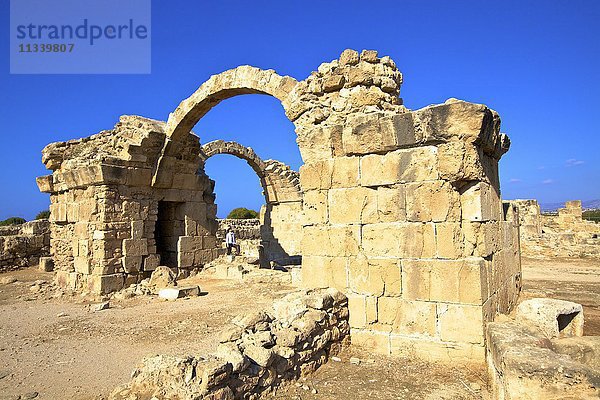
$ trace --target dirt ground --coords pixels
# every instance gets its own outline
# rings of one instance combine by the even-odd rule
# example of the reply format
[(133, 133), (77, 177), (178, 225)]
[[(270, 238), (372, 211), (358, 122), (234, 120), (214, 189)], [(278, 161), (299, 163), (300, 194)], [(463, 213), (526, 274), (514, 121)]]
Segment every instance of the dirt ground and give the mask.
[(584, 326), (584, 335), (588, 336), (595, 335), (600, 335), (600, 260), (587, 258), (542, 260), (527, 258), (522, 258), (523, 287), (522, 298), (543, 297), (548, 297), (576, 302), (583, 305), (585, 321)]
[[(77, 296), (54, 297), (50, 285), (40, 285), (47, 290), (32, 292), (31, 287), (36, 280), (51, 281), (53, 275), (31, 268), (1, 275), (0, 279), (7, 276), (14, 276), (18, 281), (0, 286), (0, 399), (36, 398), (43, 399), (105, 399), (115, 386), (126, 382), (136, 364), (146, 356), (156, 354), (207, 354), (216, 348), (217, 333), (223, 325), (236, 315), (260, 308), (267, 308), (274, 299), (282, 297), (293, 289), (285, 280), (269, 276), (240, 281), (220, 280), (204, 275), (193, 279), (206, 294), (199, 297), (167, 302), (153, 297), (143, 296), (125, 300), (111, 300), (109, 309), (95, 312), (90, 309), (90, 301)], [(339, 355), (340, 361), (331, 361), (306, 380), (281, 389), (271, 398), (286, 400), (349, 399), (488, 399), (486, 370), (476, 367), (437, 365), (414, 359), (391, 358), (362, 352), (354, 347)], [(587, 335), (600, 333), (600, 263), (587, 260), (554, 260), (544, 261), (523, 259), (524, 297), (548, 296), (580, 302), (585, 308)], [(359, 366), (350, 362), (351, 356), (360, 359)]]

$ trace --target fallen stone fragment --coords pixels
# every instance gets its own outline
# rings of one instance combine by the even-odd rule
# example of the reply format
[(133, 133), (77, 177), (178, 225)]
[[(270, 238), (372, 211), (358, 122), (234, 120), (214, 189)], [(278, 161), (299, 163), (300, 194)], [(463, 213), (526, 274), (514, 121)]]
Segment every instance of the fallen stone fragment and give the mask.
[(93, 305), (90, 306), (91, 311), (96, 312), (108, 309), (110, 308), (110, 303), (107, 301), (108, 302), (104, 302)]
[(359, 358), (355, 357), (351, 357), (349, 361), (350, 361), (350, 363), (355, 365), (359, 365), (361, 361)]
[(28, 392), (28, 393), (21, 395), (20, 400), (28, 400), (33, 399), (38, 397), (38, 392)]
[(341, 358), (337, 357), (338, 356), (335, 356), (331, 357), (331, 360), (337, 362), (341, 362)]
[(45, 272), (50, 272), (54, 270), (54, 263), (52, 258), (50, 257), (40, 257), (39, 262), (39, 270)]
[(10, 376), (10, 371), (6, 370), (2, 370), (1, 372), (0, 370), (0, 379), (2, 379), (8, 376), (9, 374)]
[(17, 280), (15, 277), (11, 276), (7, 276), (0, 279), (0, 284), (10, 284), (18, 281)]
[(64, 312), (61, 312), (57, 314), (57, 317), (64, 317), (68, 315), (68, 314)]
[(191, 286), (187, 287), (165, 288), (159, 290), (158, 297), (168, 300), (175, 300), (182, 297), (199, 296), (200, 292), (199, 286)]

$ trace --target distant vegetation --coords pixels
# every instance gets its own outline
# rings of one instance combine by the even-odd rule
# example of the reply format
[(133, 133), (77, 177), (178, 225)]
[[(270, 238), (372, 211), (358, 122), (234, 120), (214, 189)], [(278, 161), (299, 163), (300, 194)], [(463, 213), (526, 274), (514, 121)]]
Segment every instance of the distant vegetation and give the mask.
[(45, 210), (38, 213), (35, 218), (36, 220), (45, 219), (49, 219), (50, 215), (50, 211), (49, 210)]
[(0, 226), (20, 225), (21, 224), (25, 223), (27, 221), (23, 218), (19, 217), (11, 217), (3, 221), (0, 221)]
[(243, 207), (233, 209), (226, 218), (231, 219), (251, 219), (258, 218), (258, 214), (256, 211), (248, 209)]
[(593, 210), (589, 210), (583, 211), (582, 215), (584, 219), (597, 222), (600, 222), (600, 209), (597, 209)]

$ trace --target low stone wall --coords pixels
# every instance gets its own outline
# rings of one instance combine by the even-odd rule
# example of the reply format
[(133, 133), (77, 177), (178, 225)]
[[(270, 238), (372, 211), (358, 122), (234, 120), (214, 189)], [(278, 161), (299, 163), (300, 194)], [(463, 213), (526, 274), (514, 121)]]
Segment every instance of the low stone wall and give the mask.
[(50, 237), (48, 220), (35, 220), (20, 225), (0, 227), (0, 272), (5, 272), (36, 264), (41, 256), (49, 256)]
[(185, 400), (190, 399), (257, 399), (263, 394), (272, 393), (283, 383), (293, 381), (304, 375), (312, 373), (340, 350), (349, 337), (347, 298), (335, 289), (319, 289), (293, 293), (274, 303), (270, 311), (253, 313), (235, 318), (221, 333), (219, 345), (213, 357), (190, 356), (186, 357), (158, 356), (145, 359), (133, 373), (131, 382), (115, 390), (111, 396), (111, 400), (164, 398)]
[(247, 257), (260, 258), (259, 247), (261, 244), (261, 233), (260, 220), (258, 219), (217, 219), (218, 228), (217, 233), (217, 243), (219, 247), (225, 246), (225, 238), (227, 227), (231, 228), (234, 232), (236, 236), (236, 241), (240, 248), (240, 254)]
[(487, 327), (487, 360), (494, 400), (575, 399), (599, 399), (600, 393), (600, 337), (595, 336), (581, 337), (584, 319), (581, 305), (565, 301), (549, 299), (531, 299), (520, 304), (516, 313), (516, 320), (489, 323)]
[(589, 257), (600, 258), (600, 223), (583, 220), (582, 215), (581, 201), (570, 201), (565, 203), (565, 208), (559, 209), (557, 215), (545, 215), (540, 213), (540, 208), (536, 200), (511, 200), (510, 203), (519, 209), (521, 249), (523, 256), (535, 258), (560, 257)]

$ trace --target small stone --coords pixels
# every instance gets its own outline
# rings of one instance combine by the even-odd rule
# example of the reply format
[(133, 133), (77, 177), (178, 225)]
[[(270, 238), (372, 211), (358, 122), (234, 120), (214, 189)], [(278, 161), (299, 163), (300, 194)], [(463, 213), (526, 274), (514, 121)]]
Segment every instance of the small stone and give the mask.
[(337, 357), (338, 356), (335, 356), (331, 357), (332, 361), (339, 362), (341, 362), (341, 358)]
[(318, 393), (317, 389), (313, 388), (312, 391), (313, 394), (317, 394)]
[(38, 392), (29, 392), (22, 395), (21, 395), (20, 399), (23, 400), (28, 400), (33, 399), (37, 397), (38, 397)]
[(477, 383), (473, 383), (475, 382), (469, 384), (470, 388), (474, 391), (479, 391), (481, 390), (481, 386)]
[(57, 314), (57, 317), (64, 317), (68, 315), (68, 314), (64, 312), (61, 312)]
[(306, 391), (308, 391), (310, 389), (309, 386), (305, 385), (302, 385), (302, 389)]
[(110, 304), (107, 300), (106, 302), (104, 302), (93, 305), (90, 306), (91, 311), (96, 312), (108, 309), (110, 308)]
[(0, 279), (0, 284), (9, 284), (17, 282), (17, 280), (15, 277), (11, 276), (7, 276)]
[(166, 288), (160, 289), (158, 293), (159, 298), (162, 298), (168, 300), (175, 300), (179, 298), (193, 296), (198, 296), (200, 293), (200, 288), (197, 286), (189, 286), (191, 287), (186, 287)]
[(359, 365), (361, 361), (359, 358), (355, 357), (351, 357), (349, 361), (350, 361), (350, 363), (355, 365)]
[(8, 376), (9, 374), (10, 376), (10, 371), (6, 370), (2, 370), (1, 372), (0, 370), (0, 379), (2, 379)]

